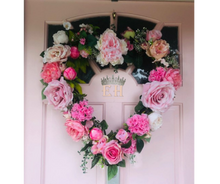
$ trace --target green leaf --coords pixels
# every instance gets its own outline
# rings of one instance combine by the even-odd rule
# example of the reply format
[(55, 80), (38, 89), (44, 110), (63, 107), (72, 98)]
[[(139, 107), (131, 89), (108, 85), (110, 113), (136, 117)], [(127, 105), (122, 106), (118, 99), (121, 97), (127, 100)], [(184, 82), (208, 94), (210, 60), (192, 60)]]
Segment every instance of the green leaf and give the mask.
[(43, 59), (44, 58), (45, 52), (44, 50), (43, 53), (42, 51), (40, 55)]
[(90, 142), (84, 146), (80, 151), (81, 152), (87, 150), (87, 148), (92, 146), (92, 142)]
[(73, 82), (71, 81), (67, 81), (67, 82), (70, 86), (73, 90), (75, 86)]
[(95, 37), (92, 35), (87, 35), (86, 45), (93, 47), (94, 46), (97, 44), (97, 40), (96, 37)]
[(143, 56), (141, 55), (137, 55), (135, 58), (134, 62), (133, 62), (136, 68), (140, 68), (142, 66), (143, 62)]
[(137, 105), (135, 107), (135, 111), (136, 113), (140, 113), (143, 109), (145, 109), (147, 108), (143, 105), (142, 101), (139, 101)]
[(138, 153), (142, 153), (141, 152), (144, 146), (144, 143), (142, 139), (137, 139), (137, 146), (136, 144)]
[(108, 127), (108, 125), (104, 119), (100, 124), (102, 129), (102, 130), (106, 130)]
[(82, 80), (77, 77), (76, 76), (75, 81), (82, 84), (86, 84), (86, 82)]
[(86, 48), (86, 46), (79, 43), (78, 46), (78, 50), (80, 51)]
[(42, 90), (41, 94), (42, 98), (42, 100), (46, 99), (46, 97), (43, 92), (44, 92), (44, 91), (46, 87), (46, 85)]
[(151, 138), (152, 137), (148, 138), (144, 138), (145, 141), (150, 142)]
[(142, 139), (147, 135), (145, 134), (141, 136), (138, 136), (137, 134), (136, 138), (138, 139)]
[(116, 165), (118, 165), (118, 166), (122, 167), (126, 167), (126, 164), (124, 159)]
[(73, 38), (74, 40), (74, 33), (73, 32), (69, 30), (69, 40), (70, 42)]
[(124, 61), (127, 63), (133, 63), (134, 59), (134, 58), (127, 54), (128, 55), (122, 56), (124, 57)]
[(74, 87), (79, 93), (80, 94), (82, 94), (82, 90), (81, 86), (77, 83), (73, 81)]
[(134, 139), (135, 141), (137, 134), (132, 134), (133, 141)]
[(131, 140), (127, 143), (120, 146), (123, 148), (129, 148), (130, 147), (132, 143)]
[(86, 32), (84, 30), (80, 32), (80, 36), (78, 37), (82, 38), (86, 38), (87, 36)]
[(118, 169), (117, 165), (109, 165), (108, 168), (108, 180), (110, 180), (117, 174), (118, 170)]
[(93, 161), (92, 159), (92, 164), (91, 169), (98, 163), (100, 158), (101, 158), (101, 155), (97, 154), (96, 156), (95, 154)]

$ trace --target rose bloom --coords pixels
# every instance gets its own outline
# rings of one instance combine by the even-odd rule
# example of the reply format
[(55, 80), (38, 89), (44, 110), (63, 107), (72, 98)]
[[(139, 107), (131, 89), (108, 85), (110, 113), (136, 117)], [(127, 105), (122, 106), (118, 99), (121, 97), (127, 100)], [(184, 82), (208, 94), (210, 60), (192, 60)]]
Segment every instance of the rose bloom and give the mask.
[(80, 55), (80, 53), (77, 47), (73, 46), (75, 47), (71, 47), (71, 51), (70, 49), (71, 53), (70, 57), (74, 59), (77, 59)]
[(77, 142), (82, 139), (82, 138), (85, 134), (85, 129), (83, 125), (78, 121), (76, 120), (68, 119), (65, 124), (66, 127), (67, 125), (66, 131), (67, 129), (67, 133), (71, 136), (73, 140)]
[(151, 38), (152, 41), (159, 40), (162, 36), (162, 35), (161, 31), (157, 30), (150, 30), (152, 31), (147, 31), (146, 35), (146, 39), (148, 42)]
[(54, 45), (53, 47), (49, 47), (44, 53), (43, 63), (44, 61), (44, 63), (49, 62), (49, 63), (54, 62), (63, 62), (67, 61), (67, 59), (70, 55), (71, 54), (70, 49), (71, 48), (67, 45), (63, 46), (65, 45), (57, 44), (59, 45)]
[(41, 77), (45, 83), (48, 83), (52, 81), (53, 80), (59, 79), (61, 75), (61, 71), (59, 67), (59, 63), (55, 62), (51, 63), (47, 63), (44, 65), (42, 70), (44, 70), (41, 73)]
[(68, 43), (68, 37), (65, 32), (66, 31), (61, 30), (63, 31), (59, 31), (53, 35), (54, 44), (67, 43)]
[(70, 87), (63, 78), (62, 76), (59, 82), (59, 80), (55, 80), (51, 81), (45, 89), (44, 92), (44, 96), (45, 94), (47, 101), (48, 99), (48, 104), (49, 104), (53, 105), (55, 109), (66, 110), (66, 108), (69, 104), (72, 101), (73, 97), (72, 91)]
[(120, 141), (123, 143), (127, 140), (128, 136), (128, 132), (123, 129), (120, 129), (117, 133), (115, 137)]
[(104, 66), (109, 64), (110, 63), (114, 66), (118, 64), (122, 64), (124, 61), (123, 55), (127, 54), (127, 50), (128, 50), (126, 42), (124, 40), (120, 40), (120, 39), (116, 37), (116, 35), (112, 30), (108, 29), (100, 36), (99, 42), (98, 40), (96, 47), (100, 52), (96, 59), (98, 60), (96, 61), (102, 65), (100, 66)]
[(102, 130), (98, 128), (93, 128), (90, 132), (90, 138), (93, 140), (98, 140), (102, 138), (103, 134)]
[(63, 74), (64, 77), (68, 80), (74, 80), (76, 78), (77, 74), (75, 70), (73, 69), (75, 68), (69, 67), (67, 68), (66, 68)]
[(81, 49), (80, 54), (83, 58), (87, 58), (89, 55), (88, 51), (84, 50), (82, 50)]
[(173, 104), (175, 93), (175, 89), (171, 83), (166, 81), (158, 82), (160, 81), (152, 81), (154, 82), (144, 84), (143, 86), (143, 90), (141, 100), (144, 106), (151, 109), (156, 112), (164, 112)]
[(91, 147), (91, 152), (94, 154), (102, 153), (102, 151), (105, 145), (106, 145), (107, 139), (104, 135), (100, 140)]
[(136, 140), (133, 140), (132, 135), (131, 133), (128, 133), (128, 137), (126, 141), (123, 143), (125, 144), (129, 142), (131, 139), (131, 146), (128, 148), (122, 148), (122, 152), (125, 154), (134, 154), (135, 153), (137, 149), (136, 146)]
[(155, 131), (156, 130), (162, 126), (162, 115), (160, 113), (155, 112), (151, 113), (150, 115), (148, 115), (150, 126), (151, 131)]
[(128, 119), (126, 123), (127, 124), (129, 128), (128, 128), (130, 132), (134, 134), (134, 133), (140, 136), (141, 136), (145, 134), (150, 131), (150, 129), (148, 117), (146, 114), (140, 114), (142, 115), (136, 114), (131, 117), (129, 118)]
[(166, 73), (164, 77), (164, 81), (167, 81), (173, 84), (173, 85), (176, 90), (180, 87), (181, 87), (182, 83), (182, 79), (181, 77), (180, 70), (178, 69), (169, 68)]
[(164, 40), (157, 40), (154, 42), (153, 43), (147, 51), (146, 49), (146, 54), (150, 57), (152, 57), (156, 59), (157, 60), (161, 59), (163, 57), (167, 56), (167, 55), (169, 52), (169, 44)]
[(117, 142), (116, 140), (111, 140), (110, 142), (106, 143), (106, 144), (103, 149), (102, 152), (103, 157), (107, 160), (110, 165), (113, 165), (119, 163), (121, 160), (122, 162), (122, 151), (121, 147)]
[(166, 73), (166, 70), (162, 67), (157, 67), (156, 70), (152, 70), (151, 69), (150, 74), (148, 78), (149, 81), (163, 81), (164, 77)]

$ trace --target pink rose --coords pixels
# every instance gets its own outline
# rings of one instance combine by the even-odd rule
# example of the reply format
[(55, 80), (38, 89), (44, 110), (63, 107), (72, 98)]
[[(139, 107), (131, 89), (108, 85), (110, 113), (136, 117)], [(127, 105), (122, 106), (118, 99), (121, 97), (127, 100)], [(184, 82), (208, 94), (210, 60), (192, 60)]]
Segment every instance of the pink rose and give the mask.
[(77, 142), (82, 139), (82, 138), (85, 134), (85, 129), (84, 127), (79, 121), (75, 120), (68, 119), (65, 124), (66, 127), (67, 125), (66, 131), (67, 129), (67, 133), (71, 136), (73, 140)]
[(104, 66), (109, 64), (110, 63), (114, 66), (118, 64), (122, 64), (124, 61), (123, 55), (127, 54), (127, 50), (128, 50), (126, 42), (124, 40), (120, 40), (120, 39), (116, 37), (116, 35), (112, 30), (108, 29), (100, 36), (99, 42), (98, 40), (96, 47), (100, 52), (96, 59), (98, 60), (96, 61), (102, 65), (100, 66)]
[(59, 82), (59, 80), (55, 80), (51, 81), (45, 89), (44, 91), (44, 95), (45, 95), (48, 101), (48, 105), (49, 104), (53, 105), (55, 109), (66, 110), (66, 108), (70, 103), (72, 101), (73, 97), (72, 91), (70, 87), (63, 78), (62, 76)]
[(44, 65), (42, 70), (44, 70), (41, 73), (41, 77), (45, 83), (48, 83), (52, 81), (53, 80), (59, 79), (61, 75), (61, 71), (59, 67), (59, 64), (56, 62), (52, 62), (54, 63), (47, 63)]
[(98, 128), (93, 128), (90, 132), (90, 138), (93, 140), (98, 140), (102, 138), (103, 134), (102, 130)]
[(80, 40), (80, 44), (85, 45), (86, 39), (85, 38), (81, 38)]
[(127, 44), (127, 47), (129, 51), (132, 51), (134, 48), (133, 44), (130, 43), (130, 41), (127, 41), (125, 40)]
[(119, 163), (121, 160), (122, 162), (122, 151), (121, 147), (117, 142), (116, 140), (111, 140), (110, 142), (106, 143), (106, 144), (103, 149), (102, 152), (103, 157), (107, 160), (110, 165), (113, 165)]
[(169, 52), (169, 44), (164, 40), (157, 40), (154, 42), (153, 43), (147, 51), (146, 49), (146, 54), (150, 57), (152, 57), (156, 59), (157, 60), (161, 59), (163, 57), (167, 56), (167, 55)]
[(94, 154), (102, 153), (103, 148), (106, 144), (107, 140), (107, 138), (103, 136), (98, 142), (91, 147), (91, 152)]
[(154, 82), (144, 84), (143, 86), (143, 90), (141, 100), (144, 106), (151, 109), (156, 112), (164, 112), (173, 104), (175, 93), (175, 89), (171, 83), (166, 81), (158, 82), (160, 81), (152, 81)]
[(123, 143), (125, 142), (128, 137), (128, 132), (123, 129), (121, 129), (117, 132), (116, 137), (117, 139)]
[(71, 51), (70, 49), (71, 53), (70, 57), (74, 59), (77, 59), (79, 57), (80, 53), (77, 47), (73, 46), (75, 47), (71, 47)]
[(140, 114), (142, 115), (136, 114), (132, 116), (132, 117), (127, 120), (126, 124), (127, 124), (129, 128), (128, 128), (130, 132), (134, 134), (134, 133), (140, 136), (141, 136), (149, 132), (150, 131), (150, 127), (148, 117), (146, 114)]
[(71, 67), (67, 67), (69, 68), (66, 68), (63, 74), (66, 79), (69, 80), (74, 80), (76, 78), (77, 74), (75, 70)]
[(137, 149), (136, 146), (136, 139), (135, 141), (132, 137), (132, 134), (130, 133), (127, 134), (129, 135), (127, 139), (124, 143), (125, 144), (129, 142), (131, 139), (131, 146), (128, 148), (122, 148), (122, 152), (125, 154), (134, 154), (135, 153)]
[(87, 58), (89, 55), (88, 51), (84, 50), (82, 50), (81, 49), (80, 54), (83, 58)]
[(166, 71), (163, 67), (157, 67), (156, 70), (152, 70), (151, 69), (150, 74), (148, 78), (149, 81), (163, 81)]
[(43, 61), (44, 63), (49, 62), (49, 63), (54, 62), (63, 62), (67, 61), (67, 59), (70, 55), (71, 51), (70, 53), (70, 47), (68, 45), (64, 45), (58, 44), (51, 47), (50, 47), (44, 52), (44, 56)]
[(150, 30), (152, 31), (147, 31), (146, 38), (146, 39), (148, 42), (151, 38), (153, 40), (151, 41), (159, 40), (162, 36), (162, 35), (161, 31), (157, 30)]
[(179, 69), (175, 69), (169, 68), (166, 73), (164, 77), (164, 81), (167, 81), (173, 84), (173, 85), (176, 90), (180, 87), (181, 87), (182, 83), (182, 79), (181, 76), (180, 71)]

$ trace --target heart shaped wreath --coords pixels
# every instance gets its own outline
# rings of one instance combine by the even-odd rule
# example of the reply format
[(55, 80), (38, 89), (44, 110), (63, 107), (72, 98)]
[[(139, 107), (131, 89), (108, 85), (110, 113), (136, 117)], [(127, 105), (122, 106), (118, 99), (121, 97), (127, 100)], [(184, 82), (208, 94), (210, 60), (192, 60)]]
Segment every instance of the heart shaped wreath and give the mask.
[[(54, 45), (41, 53), (43, 60), (43, 67), (41, 73), (41, 81), (44, 86), (42, 92), (42, 98), (47, 104), (51, 104), (55, 109), (59, 109), (63, 114), (66, 120), (65, 124), (67, 132), (72, 138), (76, 142), (81, 140), (84, 145), (79, 152), (84, 154), (81, 166), (84, 174), (88, 168), (86, 164), (88, 159), (92, 159), (91, 168), (98, 164), (103, 168), (106, 164), (108, 168), (108, 178), (109, 180), (115, 176), (119, 167), (125, 167), (125, 157), (129, 158), (131, 162), (135, 162), (134, 159), (136, 152), (140, 153), (144, 146), (145, 142), (150, 142), (151, 137), (151, 133), (161, 127), (162, 123), (162, 117), (161, 113), (166, 111), (173, 103), (176, 90), (182, 85), (182, 81), (178, 64), (178, 52), (171, 50), (169, 45), (165, 40), (161, 39), (162, 33), (158, 30), (148, 30), (145, 28), (135, 31), (129, 28), (121, 34), (122, 40), (117, 37), (114, 29), (108, 29), (101, 35), (96, 34), (99, 27), (91, 25), (80, 24), (80, 31), (74, 31), (70, 22), (63, 22), (64, 30), (59, 31), (53, 35)], [(85, 82), (76, 74), (81, 71), (85, 74), (89, 63), (89, 59), (93, 59), (102, 67), (110, 64), (114, 67), (116, 72), (119, 65), (126, 63), (129, 65), (135, 65), (137, 69), (145, 56), (151, 59), (155, 67), (150, 71), (147, 83), (143, 84), (143, 91), (135, 108), (135, 114), (131, 115), (121, 129), (105, 134), (108, 126), (105, 120), (100, 121), (93, 117), (93, 108), (89, 106), (81, 87), (80, 84)]]

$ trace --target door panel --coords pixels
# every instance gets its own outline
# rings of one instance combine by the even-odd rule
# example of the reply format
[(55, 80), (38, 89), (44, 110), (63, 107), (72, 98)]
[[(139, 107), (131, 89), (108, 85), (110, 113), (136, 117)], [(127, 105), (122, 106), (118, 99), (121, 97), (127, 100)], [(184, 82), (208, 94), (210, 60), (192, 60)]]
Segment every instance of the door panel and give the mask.
[[(127, 161), (127, 168), (120, 168), (120, 184), (140, 183), (153, 184), (193, 184), (193, 111), (193, 75), (194, 69), (193, 38), (193, 15), (194, 3), (178, 3), (128, 2), (89, 1), (85, 3), (62, 1), (53, 2), (47, 1), (25, 1), (25, 8), (25, 93), (25, 184), (60, 184), (85, 183), (104, 184), (106, 179), (105, 174), (106, 171), (97, 167), (92, 170), (88, 169), (88, 173), (84, 175), (80, 167), (82, 156), (77, 153), (81, 148), (83, 144), (74, 142), (66, 132), (64, 124), (65, 120), (60, 113), (49, 106), (42, 104), (40, 95), (42, 88), (40, 82), (40, 73), (42, 66), (42, 61), (39, 55), (46, 48), (47, 42), (47, 23), (61, 24), (63, 19), (75, 20), (102, 15), (111, 17), (113, 10), (119, 15), (141, 18), (155, 23), (156, 27), (161, 29), (165, 26), (177, 26), (178, 30), (179, 46), (181, 62), (181, 70), (183, 77), (183, 85), (177, 93), (174, 105), (165, 113), (163, 113), (163, 124), (162, 128), (152, 133), (152, 138), (150, 143), (146, 144), (141, 154), (137, 154), (136, 158), (136, 162), (133, 166)], [(114, 74), (111, 69), (107, 69), (101, 70), (93, 68), (95, 76), (87, 84), (83, 85), (83, 91), (88, 94), (87, 98), (94, 109), (94, 115), (100, 120), (105, 119), (109, 125), (109, 130), (119, 128), (133, 112), (133, 109), (137, 102), (142, 90), (142, 86), (131, 76), (131, 71), (119, 70), (119, 73), (114, 75), (127, 80), (122, 89), (123, 96), (120, 96), (120, 87), (111, 86), (111, 88), (107, 88), (112, 96), (110, 97), (103, 96), (103, 86), (100, 81), (107, 75), (110, 77)], [(119, 91), (115, 96), (115, 89)]]

